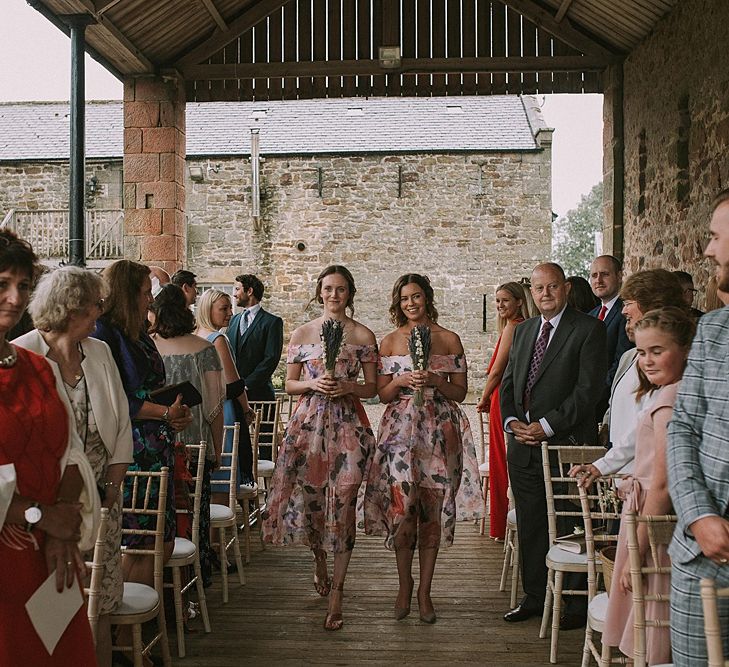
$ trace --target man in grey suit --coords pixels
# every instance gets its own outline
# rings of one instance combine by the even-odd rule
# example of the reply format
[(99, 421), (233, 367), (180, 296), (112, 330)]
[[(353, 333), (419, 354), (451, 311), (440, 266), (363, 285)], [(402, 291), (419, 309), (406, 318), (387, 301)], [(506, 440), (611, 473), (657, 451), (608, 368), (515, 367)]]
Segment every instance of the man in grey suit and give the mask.
[[(667, 459), (670, 492), (679, 521), (668, 551), (672, 559), (671, 604), (671, 639), (674, 665), (678, 667), (707, 664), (707, 656), (700, 591), (700, 578), (707, 577), (715, 579), (719, 587), (729, 587), (729, 308), (725, 307), (704, 315), (700, 320), (679, 390), (668, 432)], [(724, 190), (714, 200), (710, 225), (710, 240), (704, 254), (717, 264), (716, 275), (719, 289), (729, 290), (729, 190)], [(729, 606), (720, 604), (720, 615), (725, 655), (729, 653)]]
[[(507, 622), (518, 622), (542, 613), (547, 580), (546, 556), (549, 546), (546, 500), (540, 446), (542, 441), (569, 444), (596, 444), (598, 417), (594, 407), (601, 396), (607, 371), (606, 330), (603, 322), (567, 306), (569, 285), (559, 264), (547, 263), (535, 267), (531, 279), (531, 293), (542, 317), (531, 318), (517, 327), (501, 387), (501, 408), (508, 437), (507, 459), (510, 479), (515, 500), (525, 596), (519, 605), (503, 617)], [(565, 614), (580, 614), (573, 611), (566, 605)]]

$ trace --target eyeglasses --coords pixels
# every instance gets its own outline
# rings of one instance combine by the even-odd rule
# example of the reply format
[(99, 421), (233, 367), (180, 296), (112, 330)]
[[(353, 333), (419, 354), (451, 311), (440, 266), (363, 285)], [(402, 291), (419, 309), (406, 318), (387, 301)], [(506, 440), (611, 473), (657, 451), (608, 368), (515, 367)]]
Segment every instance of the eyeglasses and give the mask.
[(697, 294), (699, 290), (694, 288), (687, 288), (683, 291), (688, 294), (689, 293), (693, 295)]

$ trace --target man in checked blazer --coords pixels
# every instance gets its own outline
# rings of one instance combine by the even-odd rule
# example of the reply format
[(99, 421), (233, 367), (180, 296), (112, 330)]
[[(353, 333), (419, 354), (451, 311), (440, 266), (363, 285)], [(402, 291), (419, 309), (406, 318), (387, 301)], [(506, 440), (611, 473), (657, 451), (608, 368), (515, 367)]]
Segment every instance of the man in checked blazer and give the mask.
[[(243, 274), (235, 277), (234, 298), (236, 305), (244, 310), (232, 317), (227, 329), (227, 333), (240, 377), (245, 381), (248, 400), (253, 401), (275, 401), (275, 392), (271, 379), (279, 363), (283, 346), (283, 320), (262, 308), (260, 303), (264, 293), (264, 285), (255, 275)], [(250, 438), (247, 428), (242, 428), (240, 434), (240, 463), (239, 468), (244, 481), (252, 481), (252, 458)], [(241, 418), (241, 424), (246, 423)]]
[[(542, 316), (529, 319), (517, 327), (501, 387), (501, 408), (508, 437), (507, 459), (510, 479), (515, 500), (525, 596), (519, 605), (503, 617), (507, 622), (518, 622), (542, 613), (547, 580), (546, 556), (549, 546), (546, 500), (540, 446), (542, 441), (565, 444), (596, 444), (598, 416), (594, 409), (602, 393), (607, 371), (606, 330), (602, 322), (567, 306), (567, 295), (570, 287), (559, 264), (547, 263), (535, 267), (531, 279), (531, 293)], [(565, 605), (565, 613), (577, 617), (583, 610)], [(537, 364), (540, 339), (547, 344), (541, 362)]]
[[(679, 390), (668, 432), (667, 457), (669, 488), (678, 522), (669, 551), (672, 561), (671, 602), (671, 638), (674, 666), (706, 665), (707, 656), (700, 591), (700, 578), (707, 577), (715, 579), (719, 587), (729, 587), (729, 308), (723, 307), (701, 317)], [(710, 240), (703, 254), (715, 262), (718, 288), (729, 290), (729, 190), (724, 190), (714, 200), (710, 225)], [(720, 617), (725, 655), (729, 653), (729, 608), (720, 604)]]

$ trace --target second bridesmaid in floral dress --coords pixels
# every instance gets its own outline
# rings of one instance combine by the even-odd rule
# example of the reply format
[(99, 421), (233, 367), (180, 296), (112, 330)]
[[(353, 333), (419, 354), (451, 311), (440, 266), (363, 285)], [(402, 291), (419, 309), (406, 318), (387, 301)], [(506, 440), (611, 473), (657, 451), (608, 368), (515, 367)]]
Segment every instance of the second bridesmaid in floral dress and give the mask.
[[(344, 581), (355, 540), (357, 496), (375, 447), (375, 439), (360, 400), (373, 397), (376, 392), (377, 350), (375, 336), (370, 330), (347, 315), (347, 310), (353, 313), (353, 299), (356, 291), (352, 275), (345, 267), (334, 265), (326, 268), (318, 277), (314, 300), (323, 305), (323, 315), (298, 328), (293, 332), (287, 355), (286, 393), (300, 396), (289, 422), (275, 467), (270, 495), (263, 518), (264, 541), (276, 544), (303, 544), (311, 547), (316, 563), (314, 582), (316, 591), (323, 596), (329, 596), (328, 612), (324, 624), (325, 630), (338, 630), (343, 626), (342, 603)], [(329, 318), (343, 323), (345, 339), (339, 352), (333, 377), (326, 373), (320, 336), (323, 322)], [(326, 550), (334, 552), (333, 579), (327, 577)], [(364, 376), (364, 383), (357, 381), (361, 370)]]
[[(390, 312), (393, 323), (399, 327), (382, 340), (378, 386), (379, 397), (387, 406), (380, 423), (377, 449), (368, 478), (365, 500), (365, 527), (367, 534), (386, 535), (386, 546), (396, 552), (399, 581), (399, 590), (395, 605), (395, 618), (400, 620), (409, 614), (414, 583), (411, 572), (414, 550), (419, 548), (420, 578), (417, 596), (421, 621), (435, 623), (436, 616), (431, 598), (431, 585), (439, 547), (452, 545), (456, 520), (479, 518), (484, 510), (474, 445), (468, 420), (458, 404), (465, 399), (467, 391), (467, 368), (462, 344), (457, 334), (438, 325), (433, 290), (427, 277), (408, 273), (395, 282)], [(410, 335), (415, 325), (427, 325), (431, 332), (432, 349), (426, 371), (415, 371), (407, 348)], [(423, 406), (417, 406), (413, 396), (417, 390), (423, 390)]]

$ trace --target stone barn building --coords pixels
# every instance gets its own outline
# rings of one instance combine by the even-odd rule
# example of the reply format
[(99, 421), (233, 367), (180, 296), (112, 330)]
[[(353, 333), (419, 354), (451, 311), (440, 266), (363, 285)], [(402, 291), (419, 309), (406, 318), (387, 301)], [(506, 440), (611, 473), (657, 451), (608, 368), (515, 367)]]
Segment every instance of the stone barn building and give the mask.
[[(285, 318), (287, 333), (314, 314), (307, 308), (318, 272), (331, 262), (347, 265), (357, 280), (356, 317), (374, 329), (379, 338), (390, 329), (388, 311), (392, 283), (404, 272), (425, 272), (434, 285), (442, 323), (460, 334), (472, 366), (472, 389), (479, 391), (496, 332), (492, 294), (500, 282), (526, 276), (537, 261), (549, 258), (551, 229), (551, 130), (546, 128), (535, 98), (527, 95), (450, 98), (347, 99), (253, 103), (189, 103), (186, 110), (187, 148), (184, 202), (172, 183), (138, 190), (122, 170), (124, 116), (120, 101), (87, 104), (86, 196), (89, 265), (101, 265), (122, 256), (143, 261), (162, 256), (163, 250), (148, 245), (163, 241), (166, 227), (177, 223), (168, 213), (176, 207), (185, 212), (186, 267), (197, 274), (199, 284), (229, 287), (237, 273), (257, 273), (266, 285), (265, 306)], [(66, 104), (20, 103), (0, 105), (0, 219), (27, 237), (53, 263), (66, 256), (68, 183), (68, 108)], [(259, 211), (254, 211), (254, 162), (251, 158), (251, 130), (259, 131)], [(145, 164), (128, 157), (126, 171), (144, 171)], [(123, 208), (134, 209), (132, 219), (123, 220)]]

